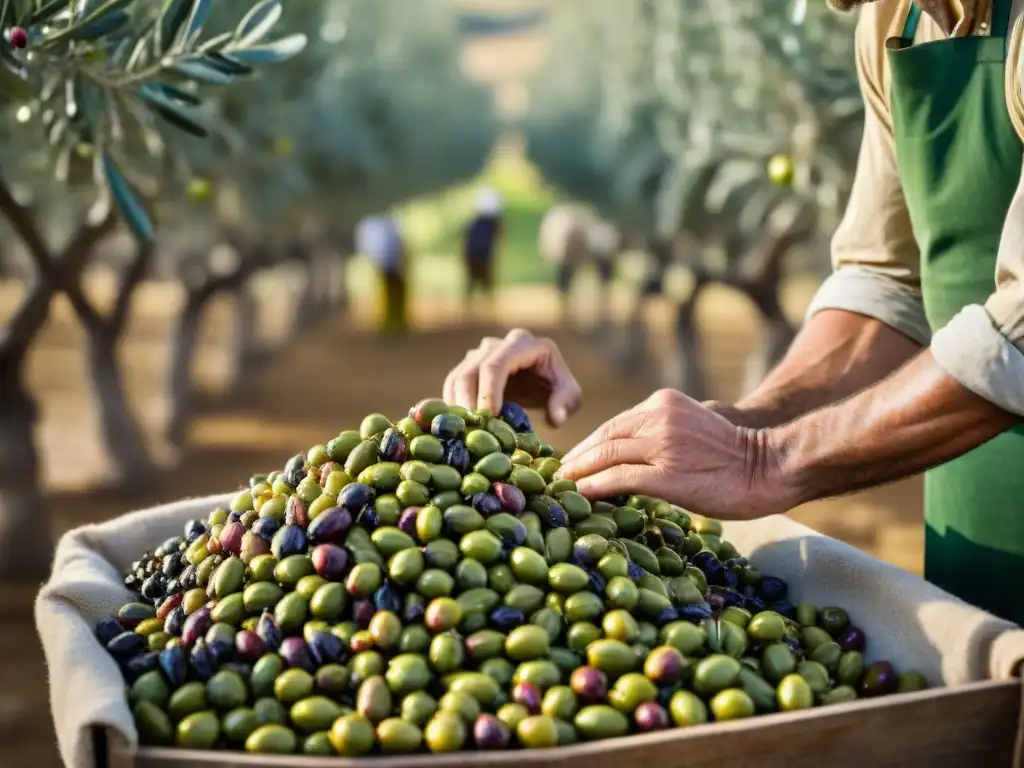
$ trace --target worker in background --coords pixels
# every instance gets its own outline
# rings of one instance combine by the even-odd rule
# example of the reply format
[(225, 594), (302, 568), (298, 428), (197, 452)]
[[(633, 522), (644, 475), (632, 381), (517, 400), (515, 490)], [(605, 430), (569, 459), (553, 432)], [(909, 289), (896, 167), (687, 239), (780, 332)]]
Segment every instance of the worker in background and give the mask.
[(493, 298), (494, 284), (494, 266), (500, 242), (504, 233), (503, 202), (498, 192), (490, 188), (484, 188), (478, 193), (475, 215), (465, 228), (463, 242), (463, 256), (467, 274), (466, 291), (466, 307), (468, 312), (473, 313), (474, 297), (479, 293), (485, 300), (485, 305), (490, 306)]
[(556, 286), (560, 294), (562, 322), (567, 323), (571, 319), (570, 295), (574, 278), (579, 267), (588, 261), (590, 254), (590, 245), (588, 233), (593, 220), (592, 214), (584, 207), (569, 203), (562, 203), (550, 209), (541, 222), (538, 235), (538, 248), (542, 258), (556, 268)]
[(398, 224), (393, 215), (386, 213), (366, 217), (357, 225), (355, 237), (357, 251), (372, 261), (378, 270), (380, 290), (380, 318), (378, 327), (381, 333), (402, 333), (408, 329), (407, 310), (407, 294), (405, 246)]

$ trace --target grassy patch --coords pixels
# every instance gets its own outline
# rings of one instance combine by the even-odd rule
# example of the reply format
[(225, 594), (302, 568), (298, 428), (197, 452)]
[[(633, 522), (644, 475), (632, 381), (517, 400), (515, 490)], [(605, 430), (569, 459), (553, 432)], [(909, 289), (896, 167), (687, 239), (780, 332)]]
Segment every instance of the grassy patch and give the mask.
[[(505, 149), (494, 152), (492, 160), (476, 180), (429, 198), (413, 201), (397, 211), (410, 251), (410, 269), (413, 292), (452, 296), (461, 292), (465, 278), (461, 261), (460, 244), (462, 229), (474, 213), (477, 190), (486, 185), (497, 189), (505, 200), (506, 238), (498, 258), (497, 281), (500, 286), (551, 283), (555, 277), (551, 266), (542, 260), (537, 250), (537, 236), (542, 218), (555, 201), (555, 197), (520, 153)], [(373, 267), (360, 258), (352, 266), (350, 278), (354, 286), (369, 286), (373, 279)]]

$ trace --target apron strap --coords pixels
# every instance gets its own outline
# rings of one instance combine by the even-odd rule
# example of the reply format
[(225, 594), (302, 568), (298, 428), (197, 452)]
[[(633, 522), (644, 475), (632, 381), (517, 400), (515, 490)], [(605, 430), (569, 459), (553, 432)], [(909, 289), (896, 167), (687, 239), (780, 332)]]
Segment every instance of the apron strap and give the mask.
[(908, 43), (912, 43), (915, 37), (918, 24), (921, 14), (920, 6), (916, 2), (912, 2), (908, 14), (903, 31), (900, 38)]
[(992, 37), (1008, 37), (1009, 26), (1012, 13), (1013, 0), (992, 0), (991, 7), (991, 17), (990, 22)]

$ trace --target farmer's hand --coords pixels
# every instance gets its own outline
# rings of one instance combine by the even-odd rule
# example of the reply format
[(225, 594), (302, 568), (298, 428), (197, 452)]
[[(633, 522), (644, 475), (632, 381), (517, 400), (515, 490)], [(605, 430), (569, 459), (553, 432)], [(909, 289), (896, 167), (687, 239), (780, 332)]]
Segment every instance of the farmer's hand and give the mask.
[(676, 390), (661, 390), (639, 405), (608, 421), (565, 456), (558, 476), (576, 481), (579, 491), (591, 499), (637, 493), (661, 498), (700, 514), (721, 519), (754, 518), (789, 511), (795, 497), (780, 474), (778, 458), (765, 433), (733, 425), (730, 421)]
[(580, 405), (581, 393), (580, 386), (570, 372), (557, 347), (550, 339), (535, 337), (526, 330), (516, 329), (509, 332), (504, 339), (484, 338), (479, 347), (468, 352), (464, 360), (449, 373), (444, 383), (443, 396), (445, 401), (469, 408), (488, 408), (496, 415), (506, 398), (528, 408), (545, 408), (548, 421), (553, 427), (561, 426)]

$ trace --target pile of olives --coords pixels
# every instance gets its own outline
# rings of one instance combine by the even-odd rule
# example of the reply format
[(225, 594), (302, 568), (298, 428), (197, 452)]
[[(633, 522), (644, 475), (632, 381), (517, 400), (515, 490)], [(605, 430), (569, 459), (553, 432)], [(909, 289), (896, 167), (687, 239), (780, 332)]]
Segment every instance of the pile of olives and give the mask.
[(919, 673), (898, 674), (888, 662), (865, 663), (865, 637), (842, 608), (789, 603), (785, 581), (761, 573), (722, 538), (721, 524), (639, 494), (590, 503), (568, 480), (554, 478), (560, 466), (555, 450), (539, 441), (524, 410), (509, 402), (498, 417), (429, 399), (395, 423), (379, 414), (288, 461), (282, 471), (254, 476), (225, 509), (217, 508), (135, 562), (124, 581), (138, 596), (98, 626), (97, 636), (120, 666), (142, 743), (204, 749), (243, 749), (258, 753), (352, 756), (547, 747), (841, 702), (926, 687)]

